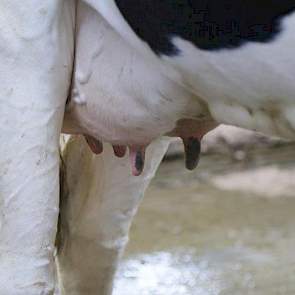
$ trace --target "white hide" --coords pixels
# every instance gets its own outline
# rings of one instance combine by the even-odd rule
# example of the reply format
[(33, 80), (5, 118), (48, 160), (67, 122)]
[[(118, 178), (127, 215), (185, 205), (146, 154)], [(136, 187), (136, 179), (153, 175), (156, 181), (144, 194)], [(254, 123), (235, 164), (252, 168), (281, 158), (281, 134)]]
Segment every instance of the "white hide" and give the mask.
[[(264, 132), (273, 135), (291, 138), (295, 138), (295, 85), (294, 81), (295, 71), (294, 49), (295, 45), (295, 13), (284, 18), (282, 24), (282, 33), (270, 42), (264, 43), (250, 42), (236, 49), (226, 49), (211, 51), (201, 50), (185, 40), (174, 38), (173, 42), (180, 52), (179, 56), (156, 56), (145, 43), (138, 38), (121, 15), (113, 0), (85, 0), (93, 8), (81, 7), (82, 13), (78, 21), (77, 48), (78, 61), (74, 83), (79, 84), (79, 75), (92, 68), (88, 85), (79, 88), (80, 96), (86, 98), (82, 107), (73, 102), (69, 114), (80, 121), (83, 132), (89, 132), (99, 139), (118, 144), (134, 144), (145, 143), (161, 134), (171, 131), (179, 119), (190, 118), (208, 120), (212, 118), (219, 123), (230, 124)], [(91, 61), (83, 54), (88, 40), (94, 40), (99, 31), (100, 37), (95, 46), (97, 54)], [(108, 97), (108, 104), (96, 93), (103, 93)], [(113, 106), (118, 104), (120, 111), (115, 114)], [(116, 120), (109, 121), (103, 114), (108, 114)], [(96, 92), (95, 98), (90, 95)], [(96, 85), (93, 81), (100, 81)]]
[(30, 0), (23, 3), (17, 0), (0, 0), (0, 79), (1, 83), (0, 94), (0, 250), (0, 295), (28, 295), (53, 294), (54, 282), (54, 273), (53, 254), (57, 220), (59, 209), (59, 161), (58, 142), (72, 69), (74, 8), (69, 1), (51, 0)]
[(143, 174), (137, 178), (131, 175), (130, 167), (128, 156), (122, 159), (115, 158), (111, 147), (106, 144), (103, 154), (98, 156), (93, 155), (85, 141), (82, 137), (73, 137), (68, 143), (64, 153), (63, 187), (61, 197), (61, 216), (60, 233), (58, 239), (58, 266), (61, 283), (60, 289), (61, 294), (80, 295), (111, 295), (113, 276), (116, 270), (118, 262), (128, 240), (128, 234), (130, 225), (145, 191), (167, 149), (170, 140), (166, 138), (155, 141), (147, 150), (147, 159)]

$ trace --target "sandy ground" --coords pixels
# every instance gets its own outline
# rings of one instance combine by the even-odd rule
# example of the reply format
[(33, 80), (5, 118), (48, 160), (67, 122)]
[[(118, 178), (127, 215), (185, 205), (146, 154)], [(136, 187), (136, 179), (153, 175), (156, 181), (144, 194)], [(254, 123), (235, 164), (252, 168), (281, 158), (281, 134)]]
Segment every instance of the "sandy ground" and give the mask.
[(178, 142), (171, 148), (167, 159), (161, 166), (156, 177), (147, 192), (132, 228), (129, 245), (117, 275), (114, 295), (291, 295), (295, 295), (295, 257), (294, 253), (295, 241), (295, 144), (267, 138), (260, 135), (233, 129), (221, 128), (207, 138), (203, 146), (203, 153), (198, 170), (191, 172), (185, 171)]

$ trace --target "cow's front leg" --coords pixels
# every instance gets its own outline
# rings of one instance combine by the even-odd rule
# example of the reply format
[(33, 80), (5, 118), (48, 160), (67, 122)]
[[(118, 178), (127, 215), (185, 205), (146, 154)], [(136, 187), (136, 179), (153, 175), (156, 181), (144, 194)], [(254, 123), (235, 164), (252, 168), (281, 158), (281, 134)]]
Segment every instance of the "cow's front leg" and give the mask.
[(28, 295), (53, 294), (54, 282), (53, 254), (58, 212), (59, 178), (59, 161), (58, 142), (70, 78), (72, 59), (72, 25), (74, 16), (72, 7), (69, 1), (49, 0), (42, 1), (36, 0), (23, 1), (13, 0), (0, 0), (0, 79), (1, 83), (0, 92), (0, 295)]
[(137, 177), (131, 175), (131, 170), (128, 156), (122, 159), (115, 158), (111, 146), (106, 146), (102, 155), (94, 156), (82, 138), (71, 140), (65, 152), (64, 160), (65, 166), (65, 176), (62, 196), (61, 217), (61, 223), (59, 239), (58, 263), (59, 273), (61, 280), (61, 293), (75, 295), (104, 295), (111, 294), (113, 279), (117, 266), (118, 260), (128, 240), (129, 228), (145, 190), (153, 176), (169, 144), (169, 139), (162, 139), (155, 142), (148, 148), (145, 168), (143, 174)]

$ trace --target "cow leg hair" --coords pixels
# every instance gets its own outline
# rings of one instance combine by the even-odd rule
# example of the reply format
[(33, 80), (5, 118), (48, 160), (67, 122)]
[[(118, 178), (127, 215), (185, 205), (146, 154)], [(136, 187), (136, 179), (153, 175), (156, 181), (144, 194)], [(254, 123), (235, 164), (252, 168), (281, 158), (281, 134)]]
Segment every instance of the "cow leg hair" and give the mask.
[(148, 148), (146, 165), (142, 175), (138, 177), (132, 176), (128, 156), (122, 159), (115, 158), (111, 146), (104, 146), (103, 154), (96, 156), (91, 153), (84, 140), (79, 136), (69, 141), (65, 150), (63, 159), (64, 161), (60, 229), (58, 237), (58, 250), (57, 263), (61, 294), (82, 295), (110, 295), (112, 291), (113, 279), (119, 260), (128, 240), (128, 234), (131, 223), (146, 189), (167, 149), (170, 139), (159, 139)]
[(29, 0), (24, 2), (16, 0), (0, 0), (0, 79), (1, 83), (0, 92), (0, 251), (0, 295), (46, 295), (53, 294), (54, 284), (54, 261), (53, 256), (59, 205), (59, 160), (58, 143), (72, 68), (72, 49), (73, 29), (71, 25), (73, 16), (70, 3), (66, 0)]

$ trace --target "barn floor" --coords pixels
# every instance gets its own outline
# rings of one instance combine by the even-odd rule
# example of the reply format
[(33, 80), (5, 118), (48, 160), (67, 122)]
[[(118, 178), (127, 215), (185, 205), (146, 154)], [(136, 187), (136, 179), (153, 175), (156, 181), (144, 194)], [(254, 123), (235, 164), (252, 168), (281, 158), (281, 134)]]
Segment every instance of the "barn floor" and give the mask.
[(280, 295), (295, 295), (295, 145), (286, 143), (264, 147), (235, 150), (235, 156), (230, 152), (221, 154), (209, 153), (203, 155), (198, 169), (192, 173), (184, 170), (182, 160), (176, 159), (164, 162), (147, 193), (131, 230), (130, 242), (117, 276), (114, 295)]

